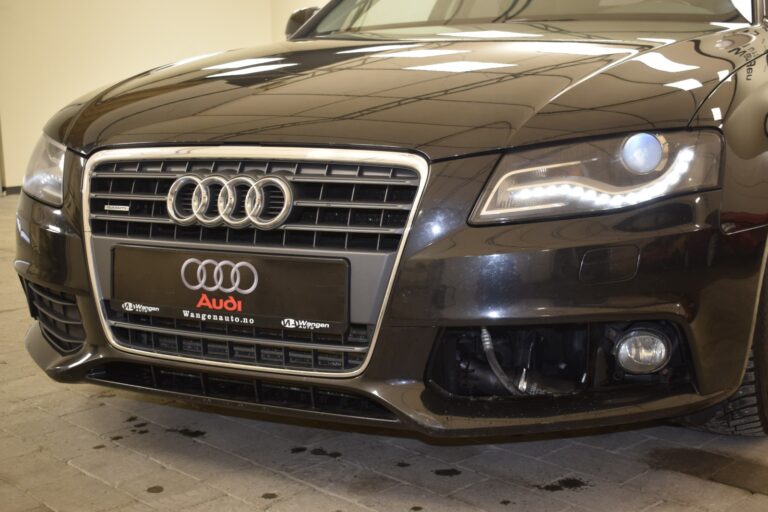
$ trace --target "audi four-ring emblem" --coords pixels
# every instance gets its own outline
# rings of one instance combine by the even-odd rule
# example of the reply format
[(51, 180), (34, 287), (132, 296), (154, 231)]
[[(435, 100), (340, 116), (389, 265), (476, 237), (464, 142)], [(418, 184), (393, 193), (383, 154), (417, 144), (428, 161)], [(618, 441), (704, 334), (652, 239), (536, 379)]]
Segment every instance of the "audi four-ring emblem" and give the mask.
[(233, 293), (247, 295), (253, 292), (258, 287), (258, 273), (255, 267), (247, 262), (240, 262), (236, 263), (228, 260), (218, 261), (211, 259), (202, 260), (194, 258), (190, 258), (185, 261), (181, 268), (181, 279), (186, 288), (193, 291), (221, 292), (226, 294)]
[(240, 228), (255, 227), (262, 230), (273, 230), (283, 225), (290, 215), (293, 205), (293, 191), (289, 182), (278, 176), (265, 176), (235, 175), (231, 176), (215, 175), (204, 177), (193, 175), (184, 175), (173, 182), (167, 196), (167, 210), (172, 221), (179, 225), (186, 226), (198, 223), (206, 227), (225, 225), (232, 228)]

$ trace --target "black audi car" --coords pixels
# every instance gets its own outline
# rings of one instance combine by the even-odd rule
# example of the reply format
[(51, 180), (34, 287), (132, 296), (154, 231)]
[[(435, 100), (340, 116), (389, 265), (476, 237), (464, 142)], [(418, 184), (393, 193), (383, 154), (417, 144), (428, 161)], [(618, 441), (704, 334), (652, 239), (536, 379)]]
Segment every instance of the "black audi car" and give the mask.
[(434, 436), (506, 435), (611, 425), (683, 417), (719, 432), (756, 435), (768, 430), (768, 362), (765, 271), (768, 227), (768, 46), (763, 1), (697, 0), (410, 0), (338, 0), (293, 14), (285, 43), (198, 57), (148, 71), (77, 100), (49, 121), (27, 171), (17, 217), (16, 266), (35, 321), (25, 341), (32, 358), (53, 380), (90, 382), (157, 393), (261, 414), (406, 429)]

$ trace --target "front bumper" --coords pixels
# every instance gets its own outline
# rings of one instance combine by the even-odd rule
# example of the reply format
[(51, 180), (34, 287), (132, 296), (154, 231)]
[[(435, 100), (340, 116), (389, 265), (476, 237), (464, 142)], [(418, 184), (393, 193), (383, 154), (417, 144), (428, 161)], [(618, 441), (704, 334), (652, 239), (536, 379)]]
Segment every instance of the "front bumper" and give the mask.
[[(76, 296), (88, 342), (81, 351), (64, 357), (54, 349), (36, 326), (28, 334), (27, 347), (34, 360), (51, 378), (72, 383), (95, 377), (107, 364), (124, 363), (237, 379), (256, 379), (261, 383), (361, 396), (393, 413), (388, 419), (234, 400), (181, 392), (181, 396), (211, 404), (251, 409), (257, 412), (404, 428), (435, 436), (468, 436), (539, 432), (638, 422), (687, 414), (715, 404), (729, 397), (740, 384), (748, 355), (765, 250), (765, 229), (724, 236), (719, 225), (723, 190), (679, 197), (628, 211), (603, 216), (497, 227), (469, 228), (465, 221), (497, 158), (491, 155), (432, 165), (430, 179), (398, 271), (377, 344), (367, 368), (361, 375), (346, 379), (268, 374), (254, 370), (211, 367), (201, 363), (165, 361), (116, 349), (106, 341), (99, 321), (86, 268), (79, 195), (69, 192), (63, 209), (54, 209), (21, 195), (17, 220), (17, 272), (28, 282)], [(589, 393), (572, 397), (498, 400), (463, 400), (444, 395), (424, 381), (435, 342), (446, 327), (664, 320), (677, 324), (686, 336), (695, 381), (688, 386)], [(616, 282), (609, 276), (584, 279), (584, 256), (591, 251), (628, 246), (637, 247), (640, 258), (634, 277)], [(144, 389), (173, 393), (171, 389), (140, 385)], [(80, 190), (75, 177), (68, 190)]]

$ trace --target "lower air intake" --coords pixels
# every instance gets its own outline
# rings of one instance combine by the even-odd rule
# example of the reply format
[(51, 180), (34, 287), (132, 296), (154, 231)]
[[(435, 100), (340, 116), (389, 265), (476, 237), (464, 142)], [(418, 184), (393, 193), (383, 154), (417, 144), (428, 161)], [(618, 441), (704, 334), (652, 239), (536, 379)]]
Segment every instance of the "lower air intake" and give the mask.
[(74, 295), (55, 291), (26, 281), (24, 285), (32, 310), (32, 314), (38, 321), (43, 334), (48, 342), (58, 351), (64, 354), (73, 353), (82, 347), (86, 338), (79, 309)]
[(170, 369), (157, 366), (127, 363), (109, 363), (92, 370), (86, 377), (90, 380), (194, 396), (218, 399), (241, 403), (309, 411), (352, 417), (393, 422), (397, 421), (396, 416), (386, 408), (367, 398), (333, 390), (304, 385), (287, 385), (247, 378), (225, 376), (212, 373)]

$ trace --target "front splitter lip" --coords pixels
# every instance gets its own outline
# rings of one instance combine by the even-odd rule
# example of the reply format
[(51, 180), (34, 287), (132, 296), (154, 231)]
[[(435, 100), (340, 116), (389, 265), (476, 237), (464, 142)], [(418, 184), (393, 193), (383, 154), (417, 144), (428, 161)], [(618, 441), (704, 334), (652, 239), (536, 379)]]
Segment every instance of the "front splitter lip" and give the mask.
[[(54, 380), (70, 383), (87, 382), (160, 395), (221, 409), (233, 410), (263, 419), (293, 418), (303, 421), (316, 421), (327, 424), (341, 424), (393, 430), (405, 430), (431, 438), (479, 438), (520, 435), (531, 435), (566, 431), (583, 430), (654, 421), (696, 412), (716, 404), (727, 398), (727, 393), (705, 396), (689, 392), (659, 397), (649, 397), (640, 403), (598, 405), (584, 401), (583, 408), (575, 407), (567, 412), (542, 409), (533, 414), (524, 406), (517, 411), (513, 403), (507, 402), (504, 408), (504, 415), (494, 415), (491, 408), (480, 414), (470, 408), (460, 413), (460, 402), (447, 398), (442, 400), (422, 382), (407, 382), (403, 383), (372, 381), (361, 377), (344, 381), (320, 378), (277, 377), (273, 374), (255, 371), (248, 373), (252, 377), (287, 384), (300, 382), (364, 396), (382, 405), (396, 416), (396, 421), (249, 403), (105, 381), (88, 377), (89, 371), (110, 362), (127, 362), (152, 365), (163, 365), (163, 360), (144, 355), (138, 356), (117, 351), (106, 345), (87, 345), (80, 353), (63, 357), (48, 344), (36, 323), (29, 331), (26, 340), (27, 349), (37, 364)], [(215, 369), (204, 365), (177, 363), (174, 368), (215, 373)]]

